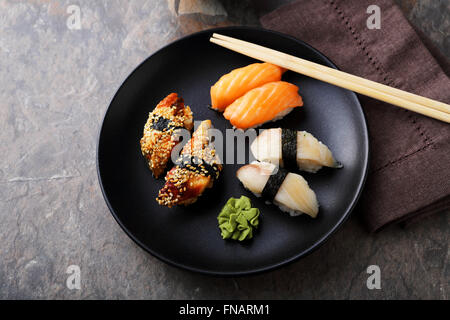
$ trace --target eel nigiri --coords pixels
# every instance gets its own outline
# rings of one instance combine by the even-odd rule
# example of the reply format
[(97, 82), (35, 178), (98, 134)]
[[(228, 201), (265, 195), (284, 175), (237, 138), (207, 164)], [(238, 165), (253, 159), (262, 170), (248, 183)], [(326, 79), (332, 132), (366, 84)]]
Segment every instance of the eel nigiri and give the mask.
[(278, 206), (281, 210), (290, 213), (291, 216), (296, 216), (304, 213), (314, 218), (318, 215), (319, 205), (315, 193), (310, 188), (306, 180), (300, 175), (289, 172), (272, 164), (264, 162), (258, 162), (256, 161), (242, 167), (237, 172), (237, 178), (241, 181), (245, 188), (249, 190), (257, 196), (261, 196)]
[(285, 167), (293, 168), (297, 166), (301, 170), (315, 173), (323, 166), (335, 168), (341, 168), (342, 164), (335, 160), (330, 149), (311, 134), (305, 131), (298, 131), (289, 129), (275, 128), (265, 130), (254, 140), (251, 146), (251, 150), (256, 159), (260, 161), (268, 162)]
[(181, 154), (174, 167), (168, 172), (165, 178), (166, 182), (156, 199), (159, 204), (170, 207), (181, 204), (187, 205), (195, 202), (205, 189), (213, 187), (213, 181), (217, 179), (222, 168), (220, 160), (217, 156), (213, 145), (210, 141), (208, 130), (212, 127), (211, 120), (204, 120), (199, 126), (193, 134), (192, 137), (182, 149)]
[(224, 75), (212, 86), (210, 91), (211, 97), (212, 108), (217, 110), (222, 111), (235, 100), (243, 95), (250, 90), (270, 82), (279, 81), (285, 69), (269, 63), (255, 63), (241, 68), (235, 69), (229, 73)]
[(241, 129), (253, 128), (261, 125), (269, 121), (274, 121), (280, 119), (289, 113), (295, 107), (303, 106), (302, 98), (298, 93), (298, 87), (290, 83), (282, 81), (275, 82), (271, 82), (251, 90), (241, 97), (236, 100), (225, 109), (224, 116), (235, 127)]
[(191, 131), (193, 124), (193, 116), (189, 106), (185, 106), (182, 98), (175, 93), (171, 93), (158, 104), (153, 111), (149, 113), (148, 119), (144, 127), (143, 136), (140, 141), (142, 155), (146, 158), (149, 168), (157, 179), (163, 172), (168, 162), (171, 157), (171, 153), (174, 147), (178, 142), (175, 138), (174, 132), (178, 129), (183, 128)]

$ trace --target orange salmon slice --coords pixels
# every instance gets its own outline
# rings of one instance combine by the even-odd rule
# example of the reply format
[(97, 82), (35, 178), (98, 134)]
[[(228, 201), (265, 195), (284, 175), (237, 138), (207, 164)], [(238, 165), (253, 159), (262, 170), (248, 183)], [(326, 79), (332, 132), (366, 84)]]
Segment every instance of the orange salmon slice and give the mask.
[(221, 111), (224, 111), (226, 107), (242, 96), (247, 92), (251, 90), (267, 83), (280, 80), (283, 73), (286, 70), (278, 66), (268, 63), (255, 63), (241, 68), (235, 69), (229, 73), (224, 75), (212, 86), (210, 91), (211, 97), (211, 108)]
[(235, 128), (245, 129), (258, 126), (268, 121), (274, 120), (277, 117), (286, 115), (292, 108), (302, 106), (303, 102), (301, 97), (298, 93), (298, 88), (296, 85), (282, 81), (274, 81), (250, 90), (244, 95), (236, 100), (225, 109), (224, 116)]

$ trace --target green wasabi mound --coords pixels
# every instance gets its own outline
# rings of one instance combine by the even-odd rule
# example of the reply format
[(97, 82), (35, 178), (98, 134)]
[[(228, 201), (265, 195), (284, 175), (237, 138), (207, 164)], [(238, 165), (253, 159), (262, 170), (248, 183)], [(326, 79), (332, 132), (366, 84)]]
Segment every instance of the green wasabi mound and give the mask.
[(258, 208), (252, 208), (250, 199), (246, 196), (242, 196), (238, 199), (234, 198), (229, 199), (217, 217), (222, 238), (225, 239), (230, 239), (242, 241), (246, 239), (251, 239), (253, 236), (253, 229), (258, 227), (259, 221), (258, 219), (260, 212)]

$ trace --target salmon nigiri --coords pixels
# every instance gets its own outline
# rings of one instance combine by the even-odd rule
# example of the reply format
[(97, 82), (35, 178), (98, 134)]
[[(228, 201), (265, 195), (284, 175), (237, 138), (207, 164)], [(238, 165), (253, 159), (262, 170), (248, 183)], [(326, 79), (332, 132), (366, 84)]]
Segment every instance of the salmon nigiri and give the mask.
[(269, 63), (255, 63), (241, 68), (235, 69), (229, 73), (224, 75), (212, 86), (210, 91), (211, 97), (212, 108), (221, 111), (225, 110), (227, 106), (250, 90), (270, 82), (279, 81), (285, 69)]
[(242, 129), (253, 128), (261, 125), (269, 121), (274, 121), (280, 119), (289, 113), (295, 107), (303, 106), (302, 98), (298, 93), (298, 87), (290, 83), (282, 81), (271, 82), (251, 90), (235, 101), (225, 109), (224, 116), (234, 127)]

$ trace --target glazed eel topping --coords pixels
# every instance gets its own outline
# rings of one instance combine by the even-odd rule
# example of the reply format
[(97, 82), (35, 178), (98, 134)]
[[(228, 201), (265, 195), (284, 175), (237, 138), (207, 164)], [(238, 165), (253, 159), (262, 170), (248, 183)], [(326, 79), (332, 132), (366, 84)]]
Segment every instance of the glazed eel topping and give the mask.
[(189, 107), (184, 105), (184, 100), (175, 93), (171, 93), (159, 103), (156, 107), (150, 114), (144, 128), (143, 136), (140, 141), (142, 155), (146, 158), (149, 167), (156, 178), (162, 174), (171, 156), (171, 153), (178, 141), (176, 137), (176, 129), (183, 129), (191, 130), (193, 126), (193, 118), (192, 113)]
[(171, 169), (166, 176), (166, 182), (164, 186), (160, 191), (156, 200), (161, 205), (170, 207), (181, 204), (187, 205), (196, 201), (206, 188), (211, 188), (214, 180), (218, 178), (222, 167), (219, 159), (216, 155), (214, 147), (210, 142), (208, 131), (211, 126), (211, 120), (204, 120), (194, 133), (191, 139), (184, 147), (179, 158), (176, 162), (176, 166)]

